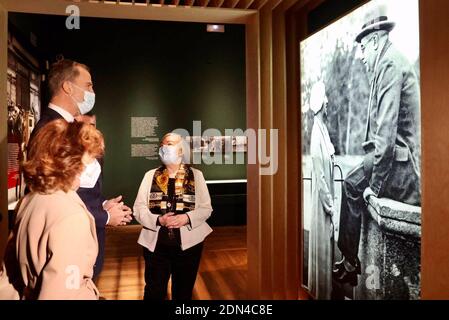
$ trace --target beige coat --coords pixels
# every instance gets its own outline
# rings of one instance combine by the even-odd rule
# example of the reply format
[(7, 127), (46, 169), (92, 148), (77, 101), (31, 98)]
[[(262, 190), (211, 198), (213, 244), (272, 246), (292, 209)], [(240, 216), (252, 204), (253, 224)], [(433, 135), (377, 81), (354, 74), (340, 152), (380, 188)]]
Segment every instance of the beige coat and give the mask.
[(315, 116), (311, 138), (311, 156), (313, 161), (312, 182), (312, 214), (309, 238), (309, 289), (315, 299), (330, 299), (332, 288), (332, 249), (333, 243), (330, 211), (333, 206), (334, 187), (333, 178), (333, 165), (332, 156), (334, 153), (334, 149), (330, 141), (328, 130), (324, 124)]
[(22, 201), (17, 216), (13, 235), (8, 244), (5, 259), (5, 263), (9, 278), (24, 299), (83, 299), (98, 299), (98, 290), (92, 281), (93, 267), (97, 257), (98, 247), (94, 220), (82, 201), (74, 191), (65, 192), (59, 191), (49, 195), (30, 193)]
[[(192, 168), (195, 182), (195, 210), (191, 211), (187, 213), (190, 220), (190, 224), (180, 228), (181, 242), (182, 250), (185, 250), (203, 241), (207, 235), (211, 233), (212, 229), (206, 222), (212, 211), (211, 200), (203, 174), (199, 170)], [(160, 227), (156, 224), (158, 215), (151, 213), (148, 207), (149, 200), (153, 178), (156, 168), (147, 172), (144, 177), (140, 186), (137, 197), (134, 204), (134, 215), (137, 221), (144, 227), (141, 232), (138, 241), (139, 244), (145, 247), (152, 252), (154, 252)]]

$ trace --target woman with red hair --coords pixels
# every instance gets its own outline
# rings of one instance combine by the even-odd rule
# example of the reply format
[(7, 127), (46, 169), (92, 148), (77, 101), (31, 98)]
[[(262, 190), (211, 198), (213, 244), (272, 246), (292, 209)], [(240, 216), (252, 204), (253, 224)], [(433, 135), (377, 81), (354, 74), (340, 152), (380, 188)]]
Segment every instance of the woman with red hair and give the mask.
[(98, 249), (94, 219), (76, 192), (79, 187), (81, 174), (87, 165), (104, 154), (104, 142), (102, 134), (92, 126), (78, 122), (68, 123), (63, 120), (56, 120), (49, 123), (39, 131), (29, 148), (28, 159), (23, 165), (24, 177), (31, 192), (22, 199), (17, 215), (15, 226), (6, 252), (5, 261), (6, 271), (11, 283), (22, 299), (98, 299), (99, 295), (97, 288), (92, 281), (93, 269)]

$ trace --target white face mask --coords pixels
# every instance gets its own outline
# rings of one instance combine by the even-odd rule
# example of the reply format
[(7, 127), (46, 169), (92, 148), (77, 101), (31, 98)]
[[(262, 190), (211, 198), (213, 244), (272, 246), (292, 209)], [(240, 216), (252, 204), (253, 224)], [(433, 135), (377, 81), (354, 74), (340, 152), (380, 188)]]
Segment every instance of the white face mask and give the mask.
[(101, 166), (97, 160), (95, 159), (92, 163), (88, 164), (83, 171), (80, 176), (80, 187), (85, 188), (93, 188), (95, 185), (101, 173)]
[(72, 96), (72, 98), (76, 103), (79, 109), (81, 114), (86, 114), (92, 110), (94, 106), (95, 102), (95, 93), (85, 90), (73, 83), (72, 82), (73, 85), (81, 90), (83, 90), (84, 94), (84, 101), (82, 102), (77, 102)]
[(159, 155), (161, 160), (165, 165), (176, 164), (180, 164), (182, 159), (182, 158), (178, 153), (178, 145), (163, 145), (159, 150)]

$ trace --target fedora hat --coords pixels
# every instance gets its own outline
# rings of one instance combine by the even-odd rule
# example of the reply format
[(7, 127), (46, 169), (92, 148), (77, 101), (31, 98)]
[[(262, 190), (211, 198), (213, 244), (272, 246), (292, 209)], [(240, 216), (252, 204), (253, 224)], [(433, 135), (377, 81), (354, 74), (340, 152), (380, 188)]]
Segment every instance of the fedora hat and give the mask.
[(378, 6), (373, 9), (366, 14), (364, 19), (365, 23), (362, 27), (362, 30), (358, 34), (355, 40), (360, 43), (361, 39), (371, 32), (382, 30), (385, 30), (389, 32), (395, 27), (396, 23), (388, 19), (386, 5), (381, 5), (383, 6)]

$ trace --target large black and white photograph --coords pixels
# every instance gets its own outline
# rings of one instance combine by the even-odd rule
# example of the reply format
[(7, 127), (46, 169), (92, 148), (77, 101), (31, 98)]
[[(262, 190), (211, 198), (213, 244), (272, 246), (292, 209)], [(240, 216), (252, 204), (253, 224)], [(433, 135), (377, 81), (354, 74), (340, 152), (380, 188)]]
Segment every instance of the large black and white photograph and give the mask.
[(315, 299), (342, 299), (409, 300), (420, 299), (421, 194), (420, 56), (419, 51), (419, 0), (403, 0), (387, 1), (373, 0), (336, 21), (300, 43), (302, 163), (302, 186), (303, 198), (302, 215), (304, 240), (302, 284)]
[(191, 152), (200, 153), (228, 153), (243, 152), (247, 152), (247, 136), (187, 136), (185, 140), (190, 147)]

